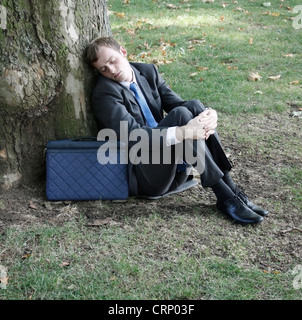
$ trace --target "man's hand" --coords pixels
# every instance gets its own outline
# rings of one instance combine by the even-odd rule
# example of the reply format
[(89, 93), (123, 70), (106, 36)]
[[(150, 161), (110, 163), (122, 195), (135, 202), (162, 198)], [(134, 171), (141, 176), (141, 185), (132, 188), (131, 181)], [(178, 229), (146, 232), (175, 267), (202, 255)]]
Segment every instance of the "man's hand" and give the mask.
[(217, 127), (217, 122), (218, 118), (217, 113), (216, 111), (210, 108), (200, 113), (198, 117), (202, 118), (201, 119), (201, 123), (203, 124), (205, 132), (205, 139), (208, 139), (210, 135), (214, 134)]
[(215, 133), (215, 130), (217, 126), (217, 112), (212, 109), (207, 109), (191, 120), (186, 125), (176, 128), (176, 138), (180, 141), (187, 139), (192, 139), (196, 140), (201, 139), (208, 139), (210, 135)]

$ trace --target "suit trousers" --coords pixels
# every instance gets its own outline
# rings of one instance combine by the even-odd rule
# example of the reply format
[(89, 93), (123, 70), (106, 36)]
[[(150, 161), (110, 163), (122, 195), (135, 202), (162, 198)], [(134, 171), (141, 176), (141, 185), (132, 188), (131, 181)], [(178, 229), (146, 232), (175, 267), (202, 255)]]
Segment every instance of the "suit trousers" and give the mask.
[[(134, 166), (134, 172), (137, 180), (138, 190), (139, 194), (143, 195), (154, 196), (162, 195), (177, 188), (180, 185), (188, 179), (188, 174), (186, 171), (178, 172), (175, 160), (175, 154), (174, 150), (175, 146), (171, 146), (171, 163), (167, 164), (161, 160), (160, 164), (150, 164), (140, 163)], [(206, 141), (204, 145), (204, 169), (200, 176), (202, 187), (210, 187), (219, 181), (223, 176), (225, 171), (231, 171), (231, 165), (226, 156), (221, 145), (220, 139), (216, 131), (215, 134), (211, 135)], [(189, 110), (185, 107), (177, 107), (170, 111), (167, 115), (159, 124), (157, 128), (163, 128), (186, 125), (189, 121), (199, 114), (201, 110)], [(196, 140), (191, 145), (193, 149), (192, 153), (195, 157), (199, 149), (196, 146)], [(183, 142), (183, 151), (189, 146)], [(183, 160), (186, 161), (185, 157), (186, 151), (183, 154)]]

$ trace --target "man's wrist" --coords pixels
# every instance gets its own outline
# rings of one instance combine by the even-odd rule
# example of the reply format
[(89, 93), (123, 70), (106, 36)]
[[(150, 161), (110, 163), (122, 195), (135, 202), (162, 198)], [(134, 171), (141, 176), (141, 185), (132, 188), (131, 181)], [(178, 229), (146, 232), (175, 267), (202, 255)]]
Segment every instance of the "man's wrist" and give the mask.
[(177, 140), (181, 142), (182, 141), (185, 139), (185, 127), (187, 126), (182, 126), (180, 127), (176, 127), (175, 136)]
[(179, 143), (183, 141), (178, 139), (177, 139), (176, 135), (176, 131), (178, 127), (176, 126), (172, 127), (169, 127), (167, 130), (166, 140), (166, 144), (168, 147), (172, 145), (178, 144)]

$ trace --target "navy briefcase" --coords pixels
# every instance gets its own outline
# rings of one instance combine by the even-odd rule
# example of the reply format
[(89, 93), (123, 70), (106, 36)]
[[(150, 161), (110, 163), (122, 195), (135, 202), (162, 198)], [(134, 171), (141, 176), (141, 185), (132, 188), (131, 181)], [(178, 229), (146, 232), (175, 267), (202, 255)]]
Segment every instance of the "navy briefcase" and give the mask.
[[(129, 192), (127, 159), (124, 159), (127, 155), (125, 147), (118, 144), (113, 147), (117, 161), (114, 163), (108, 163), (102, 164), (98, 160), (97, 154), (99, 149), (105, 142), (94, 139), (80, 138), (75, 139), (48, 141), (46, 148), (46, 198), (51, 201), (72, 200), (123, 200), (128, 198)], [(110, 151), (112, 154), (112, 147)]]

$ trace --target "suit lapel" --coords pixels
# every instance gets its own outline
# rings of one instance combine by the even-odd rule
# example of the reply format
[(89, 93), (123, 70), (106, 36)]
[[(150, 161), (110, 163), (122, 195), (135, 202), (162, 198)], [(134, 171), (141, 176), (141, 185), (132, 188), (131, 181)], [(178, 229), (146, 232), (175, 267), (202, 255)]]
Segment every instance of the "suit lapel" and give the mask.
[(154, 99), (152, 94), (149, 89), (149, 85), (147, 81), (144, 76), (142, 76), (138, 70), (133, 66), (131, 67), (133, 68), (136, 78), (137, 82), (140, 88), (143, 93), (148, 104), (149, 108), (152, 108)]

